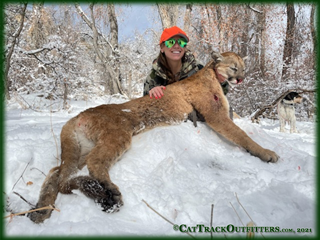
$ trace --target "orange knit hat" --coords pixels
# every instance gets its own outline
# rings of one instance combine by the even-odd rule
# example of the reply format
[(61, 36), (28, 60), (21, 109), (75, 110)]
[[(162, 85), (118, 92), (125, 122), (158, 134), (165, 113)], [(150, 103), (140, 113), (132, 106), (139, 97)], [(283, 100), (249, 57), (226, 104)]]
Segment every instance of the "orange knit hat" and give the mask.
[(170, 28), (166, 28), (163, 32), (160, 39), (160, 43), (158, 44), (160, 44), (165, 41), (169, 39), (174, 36), (178, 35), (186, 39), (187, 43), (189, 40), (189, 39), (186, 33), (182, 30), (176, 26), (174, 26)]

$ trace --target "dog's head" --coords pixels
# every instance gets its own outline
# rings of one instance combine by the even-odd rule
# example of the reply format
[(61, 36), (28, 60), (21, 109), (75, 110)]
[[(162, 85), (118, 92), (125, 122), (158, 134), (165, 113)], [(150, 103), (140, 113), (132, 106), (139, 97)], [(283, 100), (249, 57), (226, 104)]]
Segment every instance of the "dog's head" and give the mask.
[(215, 64), (214, 70), (215, 70), (217, 77), (220, 83), (223, 83), (227, 81), (230, 85), (235, 85), (241, 83), (245, 77), (244, 75), (245, 73), (245, 66), (244, 61), (240, 56), (233, 52), (227, 52), (220, 54), (216, 52), (214, 52), (211, 54)]
[(303, 97), (296, 92), (291, 92), (287, 94), (283, 99), (289, 101), (287, 102), (297, 103), (301, 103), (303, 99)]

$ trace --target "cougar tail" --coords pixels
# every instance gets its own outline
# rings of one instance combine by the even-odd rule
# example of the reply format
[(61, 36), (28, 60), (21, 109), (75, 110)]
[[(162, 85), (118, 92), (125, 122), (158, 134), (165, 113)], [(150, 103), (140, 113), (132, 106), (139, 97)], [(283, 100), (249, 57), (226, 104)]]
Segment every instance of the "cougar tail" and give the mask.
[[(59, 179), (60, 167), (55, 167), (50, 170), (43, 184), (42, 185), (39, 199), (37, 204), (35, 208), (36, 209), (49, 206), (54, 206), (55, 201), (57, 197), (59, 191), (58, 186), (59, 181), (57, 180)], [(49, 218), (53, 210), (51, 209), (47, 209), (43, 210), (37, 210), (39, 211), (32, 212), (27, 215), (33, 222), (38, 223), (42, 223), (45, 219)]]

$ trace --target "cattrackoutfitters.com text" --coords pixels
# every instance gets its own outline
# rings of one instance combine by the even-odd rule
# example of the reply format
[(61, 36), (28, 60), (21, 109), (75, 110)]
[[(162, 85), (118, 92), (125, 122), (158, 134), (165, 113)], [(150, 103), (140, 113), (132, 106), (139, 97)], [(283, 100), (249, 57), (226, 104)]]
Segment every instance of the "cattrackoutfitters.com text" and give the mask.
[(173, 228), (176, 231), (193, 233), (197, 232), (201, 233), (201, 232), (205, 233), (209, 232), (218, 233), (235, 233), (233, 232), (242, 233), (254, 232), (257, 233), (259, 232), (264, 233), (269, 233), (273, 232), (276, 233), (285, 232), (289, 233), (290, 232), (294, 233), (295, 231), (292, 229), (282, 229), (279, 227), (261, 227), (255, 226), (251, 227), (236, 227), (231, 224), (228, 225), (224, 227), (220, 226), (214, 227), (208, 227), (202, 224), (199, 224), (195, 226), (191, 227), (184, 224), (180, 225), (174, 225)]

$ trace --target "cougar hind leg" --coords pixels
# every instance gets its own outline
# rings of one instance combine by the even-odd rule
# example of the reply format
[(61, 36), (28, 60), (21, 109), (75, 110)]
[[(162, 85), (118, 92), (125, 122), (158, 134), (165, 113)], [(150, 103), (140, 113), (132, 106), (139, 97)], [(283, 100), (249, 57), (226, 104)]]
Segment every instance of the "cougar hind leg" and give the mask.
[[(37, 204), (36, 205), (35, 209), (43, 207), (52, 206), (54, 206), (54, 204), (58, 194), (58, 185), (59, 171), (59, 167), (56, 167), (51, 169), (44, 182), (41, 188), (40, 196)], [(29, 213), (27, 215), (33, 222), (37, 223), (41, 223), (46, 219), (50, 217), (53, 210), (51, 209), (44, 209), (46, 210), (41, 210)]]
[(132, 134), (119, 130), (114, 130), (100, 136), (100, 138), (97, 144), (86, 157), (86, 162), (90, 175), (92, 179), (80, 182), (81, 190), (85, 195), (90, 197), (100, 204), (104, 211), (109, 212), (114, 212), (119, 211), (119, 209), (123, 204), (121, 192), (120, 192), (118, 187), (110, 180), (109, 171), (112, 166), (123, 154), (127, 150), (128, 150), (131, 144)]
[[(102, 207), (102, 210), (109, 213), (118, 211), (123, 204), (121, 193), (118, 187), (110, 180), (109, 171), (112, 166), (123, 154), (131, 145), (132, 134), (119, 130), (114, 130), (100, 135), (96, 144), (85, 157), (85, 162), (88, 168), (90, 176), (79, 176), (71, 178), (70, 177), (73, 173), (70, 172), (71, 169), (75, 169), (76, 167), (74, 162), (66, 162), (61, 167), (61, 172), (59, 182), (60, 188), (60, 192), (65, 193), (70, 193), (76, 189), (80, 190), (84, 195), (92, 199)], [(81, 156), (80, 159), (84, 157), (85, 156)]]
[[(46, 207), (54, 204), (56, 199), (59, 192), (64, 193), (71, 193), (71, 188), (69, 187), (68, 180), (72, 174), (73, 174), (78, 170), (79, 162), (81, 151), (80, 145), (78, 143), (77, 137), (74, 131), (73, 124), (74, 126), (74, 119), (70, 119), (62, 129), (61, 134), (61, 150), (62, 148), (61, 157), (62, 161), (60, 167), (56, 167), (51, 169), (44, 182), (41, 188), (39, 199), (37, 205), (36, 203), (36, 208)], [(52, 210), (41, 210), (34, 212), (30, 213), (27, 215), (33, 222), (37, 223), (41, 223), (46, 219), (50, 217)]]
[(69, 181), (72, 176), (80, 169), (82, 150), (81, 141), (79, 135), (76, 131), (75, 127), (76, 121), (75, 118), (70, 120), (66, 123), (62, 129), (61, 134), (61, 167), (59, 181), (59, 192), (66, 194), (72, 193), (72, 188)]

